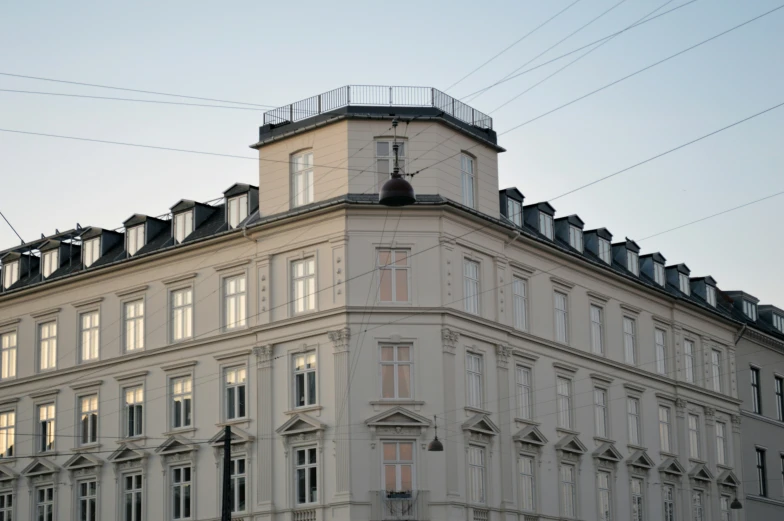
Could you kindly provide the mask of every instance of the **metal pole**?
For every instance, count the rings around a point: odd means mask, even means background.
[[[223,464],[222,487],[222,498],[221,521],[231,521],[231,498],[230,475],[231,453],[231,426],[225,426],[223,453]]]

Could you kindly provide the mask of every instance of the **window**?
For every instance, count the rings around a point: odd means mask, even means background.
[[[228,225],[230,229],[236,228],[240,223],[248,217],[248,195],[244,194],[228,200],[228,204],[227,215]]]
[[[378,191],[380,192],[383,185],[389,178],[394,169],[394,161],[395,157],[393,147],[394,141],[376,141],[376,157],[378,180]],[[406,143],[398,140],[398,161],[401,172],[406,172]]]
[[[634,319],[627,317],[623,317],[624,345],[625,359],[626,363],[634,365],[636,360],[636,324]]]
[[[775,328],[781,332],[784,332],[784,318],[780,315],[774,313],[772,316],[773,324]]]
[[[540,233],[546,237],[551,240],[553,239],[553,218],[552,216],[541,211],[539,211],[539,229]]]
[[[591,331],[591,340],[592,350],[594,354],[604,355],[603,338],[603,309],[592,304],[590,307]]]
[[[717,302],[716,293],[716,289],[712,286],[706,286],[706,295],[707,303],[713,307],[716,307]]]
[[[193,219],[194,215],[193,211],[187,211],[185,212],[179,213],[173,216],[173,234],[175,243],[182,243],[193,231],[194,224]]]
[[[602,239],[598,239],[598,255],[601,260],[608,264],[611,264],[611,245],[609,241]]]
[[[85,445],[97,443],[98,438],[97,434],[98,430],[98,395],[94,394],[93,395],[83,396],[79,398],[80,444]]]
[[[674,487],[671,485],[663,485],[663,505],[664,521],[675,521],[675,496]]]
[[[640,401],[636,398],[629,398],[627,401],[627,411],[629,435],[629,443],[635,445],[641,445],[640,405]]]
[[[377,265],[380,272],[379,277],[379,300],[382,302],[409,302],[409,256],[410,252],[407,250],[378,250]]]
[[[0,493],[0,520],[5,521],[12,521],[14,518],[14,510],[13,505],[14,499],[14,495],[13,491],[5,491]]]
[[[484,448],[470,444],[468,452],[469,462],[469,473],[471,497],[470,498],[471,502],[482,504],[486,502],[485,489],[485,457]]]
[[[690,283],[688,275],[679,272],[679,287],[680,291],[686,295],[690,295]]]
[[[720,508],[721,516],[720,521],[732,521],[731,509],[730,508],[731,500],[729,496],[720,496]]]
[[[699,426],[699,418],[697,415],[689,414],[688,417],[689,451],[690,458],[696,459],[700,459]]]
[[[752,410],[754,413],[761,414],[761,405],[760,382],[760,369],[753,367],[751,369],[751,380],[752,402]]]
[[[513,298],[514,324],[516,329],[524,331],[527,329],[527,284],[525,280],[518,277],[514,277],[513,282]]]
[[[742,301],[743,310],[744,314],[752,321],[756,321],[757,315],[757,310],[755,304],[746,300]]]
[[[317,388],[316,355],[316,351],[311,351],[306,353],[297,354],[293,356],[294,374],[294,407],[303,407],[317,404]]]
[[[381,347],[381,378],[382,398],[387,399],[410,399],[412,396],[411,389],[412,379],[411,381],[412,373],[411,346],[405,345],[393,346],[395,345],[385,345]]]
[[[48,251],[42,254],[43,259],[42,268],[42,272],[43,278],[47,278],[59,268],[59,252],[56,248],[55,250]]]
[[[293,189],[292,200],[293,206],[300,206],[314,202],[313,156],[313,152],[307,152],[293,156],[291,161],[292,191]]]
[[[246,462],[245,458],[233,458],[230,463],[230,490],[231,500],[230,505],[232,513],[243,512],[246,510]]]
[[[629,250],[627,250],[627,269],[635,275],[639,276],[639,261],[637,253]]]
[[[631,521],[644,521],[644,498],[643,500],[644,484],[641,478],[633,478],[631,482],[631,492],[632,514]]]
[[[39,324],[38,328],[39,334],[39,366],[40,370],[48,370],[56,368],[57,352],[57,325],[56,321]]]
[[[246,368],[234,367],[225,369],[226,419],[231,420],[246,417]]]
[[[713,390],[717,392],[721,392],[721,376],[722,372],[721,367],[721,352],[717,350],[711,350],[711,364],[712,386]]]
[[[396,492],[412,492],[414,489],[414,442],[383,442],[383,453],[384,489],[387,493]]]
[[[178,290],[172,291],[170,295],[171,303],[171,311],[172,315],[171,328],[172,341],[176,342],[192,338],[193,334],[193,288],[184,288]]]
[[[142,492],[142,474],[131,474],[124,476],[123,481],[124,511],[123,521],[142,521]]]
[[[522,227],[522,203],[513,199],[509,198],[507,201],[507,214],[510,221],[518,227]]]
[[[726,424],[722,422],[717,422],[716,425],[717,453],[717,463],[723,465],[727,463],[727,435]]]
[[[568,333],[568,318],[567,295],[558,292],[554,292],[555,314],[555,340],[568,345],[569,338]]]
[[[12,262],[5,263],[2,265],[3,279],[3,285],[4,289],[8,289],[19,280],[19,261],[14,261]]]
[[[575,226],[569,226],[569,243],[571,247],[581,252],[583,251],[583,233],[581,229]]]
[[[466,359],[467,381],[467,406],[477,408],[482,408],[483,404],[482,379],[483,365],[483,360],[481,355],[473,353],[467,353]]]
[[[13,457],[15,453],[14,447],[15,441],[15,411],[7,411],[0,413],[0,459]]]
[[[78,519],[81,521],[96,521],[97,497],[97,483],[94,479],[89,481],[83,481],[78,483]],[[2,520],[1,515],[0,520]]]
[[[595,422],[596,436],[604,438],[608,438],[608,428],[609,424],[608,419],[608,408],[607,391],[604,389],[596,388],[594,391],[595,413]]]
[[[224,279],[224,327],[228,330],[246,326],[246,278],[244,274]]]
[[[666,374],[666,335],[665,331],[657,328],[655,331],[655,346],[656,368],[658,373],[664,375]]]
[[[84,241],[82,245],[83,259],[83,264],[85,268],[89,267],[100,258],[101,254],[100,249],[100,237]]]
[[[572,399],[571,392],[571,387],[572,383],[569,379],[562,377],[557,377],[557,383],[556,387],[557,393],[558,421],[558,427],[569,429],[573,428],[572,427],[571,401]]]
[[[599,515],[599,521],[611,521],[612,517],[611,512],[611,506],[610,473],[605,471],[598,471]]]
[[[15,331],[0,334],[0,379],[6,379],[16,377],[17,334]]]
[[[129,256],[132,256],[138,252],[145,244],[145,225],[143,224],[126,229],[126,250]]]
[[[316,289],[315,258],[306,259],[292,262],[292,285],[293,307],[294,313],[302,313],[316,310]]]
[[[689,340],[684,340],[684,344],[685,364],[684,368],[685,374],[685,378],[686,382],[691,383],[695,383],[695,364],[694,343]]]
[[[758,495],[762,497],[767,497],[768,495],[766,464],[766,452],[764,449],[756,448],[756,463],[758,487]]]
[[[783,488],[784,486],[784,454],[782,454],[780,455],[781,465],[782,484]]]
[[[143,405],[144,393],[143,386],[140,385],[124,389],[124,418],[125,422],[124,431],[124,436],[131,438],[143,435]]]
[[[463,204],[474,209],[475,205],[475,200],[474,189],[475,185],[474,170],[474,159],[466,154],[461,154],[461,174],[462,184]]]
[[[43,486],[35,489],[35,517],[36,521],[53,521],[54,511],[54,486]]]
[[[695,489],[692,493],[693,517],[693,521],[704,521],[704,501],[703,492]]]
[[[172,515],[174,520],[187,519],[191,519],[191,508],[192,470],[190,466],[176,467],[171,469],[172,483],[172,506],[173,510]]]
[[[531,420],[533,416],[532,407],[533,399],[532,378],[531,369],[517,364],[515,377],[516,381],[517,403],[518,408],[517,417],[521,419]]]
[[[479,279],[480,267],[478,262],[464,259],[464,293],[465,311],[474,314],[479,314]]]
[[[784,421],[784,378],[777,376],[775,378],[776,411],[777,413],[777,419],[780,421]]]
[[[38,451],[42,453],[46,452],[50,452],[54,450],[55,436],[55,405],[52,403],[46,404],[38,405],[38,424],[37,435],[39,440]]]
[[[171,379],[171,396],[172,402],[171,415],[171,425],[173,429],[186,428],[192,425],[193,398],[192,389],[192,376],[183,376]]]
[[[80,359],[82,362],[95,360],[99,359],[100,318],[98,310],[80,314]]]
[[[535,511],[535,493],[534,458],[530,456],[520,456],[518,460],[518,464],[520,479],[520,487],[521,509],[525,511]]]
[[[663,264],[658,263],[654,262],[654,281],[661,286],[664,287],[666,283],[665,269]]]
[[[659,426],[660,450],[666,452],[673,452],[671,442],[671,408],[664,406],[659,406]]]
[[[576,517],[576,496],[575,473],[575,466],[562,464],[560,467],[562,511],[564,517]]]
[[[296,500],[297,504],[301,504],[314,503],[318,501],[318,482],[317,473],[318,469],[317,454],[317,448],[313,447],[301,448],[296,450]]]
[[[144,299],[124,303],[124,316],[125,324],[124,333],[125,351],[130,352],[142,349],[144,348],[145,333],[144,322]]]

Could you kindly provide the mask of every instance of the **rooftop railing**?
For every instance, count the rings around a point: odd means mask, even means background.
[[[276,125],[282,123],[299,121],[346,106],[430,107],[435,108],[465,123],[484,129],[492,129],[492,118],[481,112],[435,88],[425,87],[348,85],[287,105],[268,111],[264,113],[263,123]]]

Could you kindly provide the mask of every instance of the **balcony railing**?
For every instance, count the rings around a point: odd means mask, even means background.
[[[377,491],[371,492],[372,498],[372,510],[371,521],[429,521],[429,515],[428,507],[429,501],[429,491],[415,491],[392,493],[385,491]]]
[[[492,118],[481,112],[435,88],[425,87],[349,85],[268,111],[264,113],[263,123],[276,125],[287,122],[295,122],[343,107],[352,106],[428,107],[435,108],[467,124],[484,129],[492,129]]]

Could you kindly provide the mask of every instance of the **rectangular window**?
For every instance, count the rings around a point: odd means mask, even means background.
[[[555,314],[555,340],[564,344],[568,344],[569,340],[568,329],[568,306],[567,297],[564,293],[554,292]]]
[[[171,397],[172,401],[171,408],[171,425],[173,429],[185,428],[192,426],[193,397],[192,390],[192,376],[184,376],[171,379]]]
[[[294,374],[294,407],[300,407],[311,406],[317,404],[317,378],[316,355],[315,351],[297,354],[293,356]]]
[[[598,471],[599,515],[599,521],[612,521],[611,508],[612,503],[610,486],[611,482],[611,477],[609,472],[603,471]]]
[[[518,227],[522,227],[522,203],[513,199],[507,199],[507,214],[510,221]]]
[[[713,390],[717,392],[721,392],[722,388],[721,383],[721,376],[722,372],[721,363],[721,352],[717,350],[711,350],[711,366],[712,386]]]
[[[14,445],[15,443],[15,411],[8,411],[0,413],[0,459],[13,457],[15,453]]]
[[[604,355],[603,336],[603,308],[591,304],[590,308],[591,330],[591,337],[592,353],[600,355]]]
[[[674,487],[671,485],[663,485],[663,505],[664,521],[676,521],[675,512],[675,496]]]
[[[14,330],[0,335],[0,379],[5,379],[14,378],[16,375],[17,339],[17,334]]]
[[[93,395],[83,396],[79,398],[80,444],[85,445],[97,443],[98,439],[98,395]]]
[[[527,284],[525,280],[518,277],[514,277],[513,282],[513,299],[514,321],[515,328],[524,332],[527,328]]]
[[[716,425],[717,453],[717,463],[723,465],[727,464],[727,433],[726,424],[722,422],[717,422]]]
[[[598,239],[598,255],[601,260],[608,264],[611,264],[611,245],[609,241],[602,239]]]
[[[553,218],[552,216],[541,211],[539,211],[539,229],[540,233],[546,237],[551,240],[553,239]]]
[[[631,491],[632,513],[631,521],[644,521],[644,484],[641,478],[633,478],[631,482]]]
[[[752,402],[752,410],[754,413],[761,414],[761,404],[760,381],[760,371],[758,368],[752,367],[750,371],[751,382]]]
[[[193,211],[188,211],[179,213],[173,216],[173,234],[175,243],[182,243],[193,231],[193,218],[194,214]]]
[[[751,321],[756,321],[757,315],[757,309],[755,304],[746,300],[742,301],[744,315],[745,314]]]
[[[784,378],[777,376],[774,378],[775,384],[776,405],[777,419],[780,421],[784,421]]]
[[[781,468],[782,486],[783,487],[782,490],[784,490],[784,454],[781,454],[780,457]]]
[[[520,486],[521,510],[531,512],[535,511],[535,478],[534,471],[535,465],[534,458],[530,456],[520,456],[518,460],[518,464],[520,480]]]
[[[571,410],[572,400],[571,389],[572,383],[569,379],[562,377],[557,377],[557,383],[556,388],[557,392],[558,426],[563,428],[570,429],[572,428],[572,414]]]
[[[756,463],[758,487],[758,495],[762,497],[767,497],[768,494],[766,463],[766,452],[764,449],[756,448]]]
[[[666,360],[667,356],[666,351],[666,335],[665,331],[657,328],[655,331],[655,348],[656,366],[658,374],[666,375]]]
[[[101,255],[100,250],[100,237],[90,239],[83,242],[82,246],[83,260],[83,264],[85,268],[90,267],[93,263],[99,259]]]
[[[293,312],[297,314],[316,310],[316,289],[315,258],[309,258],[303,260],[293,261],[291,265],[292,282]]]
[[[99,356],[100,324],[100,318],[98,310],[80,314],[80,360],[83,362],[97,360]]]
[[[694,343],[689,340],[684,340],[684,353],[685,357],[684,361],[685,363],[684,368],[685,378],[686,382],[691,383],[695,383],[695,362]]]
[[[560,467],[561,495],[563,516],[571,518],[576,517],[576,494],[575,471],[574,466],[562,464]]]
[[[3,285],[4,289],[8,289],[19,280],[19,261],[12,261],[14,262],[9,262],[2,265],[3,281]]]
[[[394,141],[376,141],[376,155],[378,182],[378,192],[380,192],[382,187],[386,181],[390,179],[390,175],[393,173],[395,156],[393,148]],[[406,143],[398,140],[398,163],[401,173],[406,173]]]
[[[54,517],[54,486],[44,486],[35,488],[35,517],[36,521],[53,521]]]
[[[313,447],[296,449],[296,465],[295,469],[296,477],[296,500],[297,504],[303,504],[314,503],[318,501],[318,473],[317,448]]]
[[[39,336],[39,369],[42,371],[56,368],[57,354],[57,325],[56,321],[39,324],[38,328]]]
[[[692,493],[693,517],[693,521],[704,521],[704,499],[703,492],[695,489]]]
[[[379,301],[384,302],[410,302],[409,261],[410,250],[401,250],[379,249],[377,257],[377,266],[379,270]]]
[[[581,252],[583,251],[583,233],[581,229],[575,226],[569,226],[569,242],[571,247]]]
[[[478,262],[465,259],[464,262],[464,303],[466,312],[474,314],[479,314],[479,282],[480,266]]]
[[[772,316],[773,322],[774,327],[781,332],[784,332],[784,317],[781,317],[783,316],[777,314],[773,314]]]
[[[7,490],[0,493],[0,520],[7,521],[12,521],[14,518],[14,492]]]
[[[37,406],[38,416],[38,422],[37,435],[39,440],[38,447],[38,451],[42,453],[46,452],[50,452],[54,450],[55,438],[55,405],[51,403]]]
[[[125,421],[124,436],[129,438],[143,435],[143,418],[144,396],[143,386],[140,385],[124,389],[124,417]]]
[[[713,307],[716,307],[717,302],[716,295],[716,289],[712,286],[706,286],[706,293],[707,303]]]
[[[607,391],[604,389],[596,388],[594,391],[595,413],[595,422],[596,436],[604,438],[608,438],[608,428],[609,424],[608,419],[608,406]]]
[[[532,420],[533,414],[532,408],[533,400],[532,378],[531,369],[524,366],[517,365],[515,374],[516,382],[517,404],[518,406],[517,417],[521,419]]]
[[[132,256],[138,252],[145,244],[145,225],[143,224],[126,229],[126,250],[129,256]]]
[[[627,317],[623,317],[624,343],[625,362],[633,365],[636,363],[636,323],[634,319]]]
[[[700,435],[699,430],[699,419],[698,415],[688,414],[688,423],[689,445],[690,450],[689,454],[691,458],[698,459],[700,458],[700,443],[699,439]]]
[[[486,503],[485,488],[485,457],[484,448],[477,446],[469,445],[469,473],[471,496],[471,502],[481,504]]]
[[[246,301],[247,297],[246,290],[246,277],[244,274],[231,277],[225,278],[223,282],[224,300],[224,325],[225,329],[229,330],[246,326],[246,314],[247,316]]]
[[[412,367],[411,346],[407,345],[383,345],[381,348],[381,377],[382,399],[411,399],[412,395],[411,389],[412,381]]]
[[[248,194],[244,194],[232,198],[228,200],[228,206],[227,213],[228,225],[230,229],[236,228],[241,222],[247,218],[248,214]]]
[[[192,338],[193,336],[193,288],[184,288],[178,290],[172,291],[170,295],[172,319],[171,320],[171,329],[172,341],[176,342]]]
[[[43,278],[47,278],[59,268],[59,251],[57,249],[45,252],[42,256],[42,272]]]
[[[172,515],[174,520],[190,519],[192,508],[192,470],[190,466],[176,467],[171,469],[172,483],[171,482],[172,489],[171,493],[172,501]]]
[[[144,299],[124,303],[124,322],[125,320],[124,335],[125,351],[130,352],[143,349],[145,344],[144,309]]]
[[[410,494],[414,489],[414,442],[383,442],[383,454],[384,490],[389,494],[395,492],[406,492]]]
[[[660,446],[660,450],[666,452],[673,452],[671,442],[671,410],[669,407],[659,406],[659,424]]]
[[[654,262],[654,279],[656,283],[663,287],[664,287],[666,283],[665,268],[663,264],[658,263]]]
[[[231,495],[230,507],[231,513],[245,512],[246,508],[246,462],[245,458],[233,458],[230,463],[230,497]]]
[[[481,355],[473,353],[467,353],[466,360],[467,382],[467,405],[470,407],[479,408],[483,408],[482,376],[483,368],[483,360]]]
[[[627,401],[627,411],[629,435],[629,443],[635,445],[641,445],[641,435],[640,412],[640,401],[635,398],[629,398]]]
[[[142,500],[143,489],[142,488],[142,474],[131,474],[123,476],[123,521],[142,521],[143,517]]]
[[[679,272],[679,287],[680,291],[686,295],[690,295],[690,283],[688,275]]]
[[[87,481],[78,482],[78,516],[79,521],[96,521],[97,499],[97,483],[94,479]],[[3,520],[2,516],[0,516],[0,520]]]
[[[242,367],[226,368],[224,372],[225,382],[225,403],[226,411],[225,416],[227,420],[231,420],[246,417],[246,369]]]
[[[637,253],[629,250],[627,250],[627,269],[635,275],[639,276],[639,261]]]
[[[731,500],[730,496],[720,496],[720,503],[721,521],[731,521],[732,519],[730,504],[731,504]]]
[[[293,193],[292,202],[295,207],[311,203],[314,201],[313,157],[313,152],[308,152],[296,155],[292,157],[291,164],[292,186]]]
[[[462,185],[463,205],[473,208],[475,207],[475,198],[474,189],[475,185],[474,164],[474,159],[466,154],[461,154],[461,173]]]

